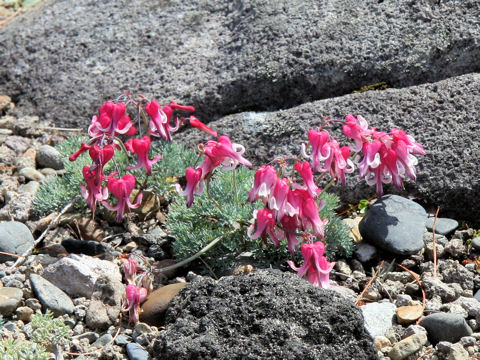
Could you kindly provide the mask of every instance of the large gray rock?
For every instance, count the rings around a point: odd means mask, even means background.
[[[362,238],[387,251],[394,254],[405,255],[412,255],[416,253],[425,246],[423,237],[427,215],[424,209],[418,204],[408,199],[395,195],[384,195],[372,206],[359,224],[359,228]]]
[[[13,221],[9,221],[7,222],[0,222],[0,251],[14,254],[18,255],[22,255],[26,251],[33,245],[34,241],[33,235],[26,225],[22,223]],[[17,258],[4,254],[0,254],[0,262],[4,262],[10,260],[14,260]]]
[[[44,2],[24,15],[13,20],[0,32],[0,93],[7,93],[27,111],[57,120],[57,125],[87,126],[94,111],[107,97],[115,97],[122,91],[140,92],[163,100],[174,99],[189,102],[196,106],[203,119],[250,109],[260,110],[285,108],[317,99],[341,95],[382,80],[396,87],[434,81],[479,70],[480,5],[477,0],[451,1],[373,1],[339,0],[318,1],[238,0],[111,1],[103,0],[50,1]]]
[[[427,156],[419,156],[417,182],[405,181],[406,192],[399,192],[391,185],[384,185],[385,193],[410,194],[424,203],[441,207],[442,215],[465,219],[477,220],[476,214],[480,214],[480,203],[477,196],[480,192],[480,178],[478,174],[478,160],[480,156],[480,148],[476,137],[471,134],[480,134],[480,98],[472,94],[480,94],[480,74],[470,74],[435,83],[401,89],[389,89],[382,91],[372,91],[313,102],[286,110],[272,112],[256,113],[248,112],[231,115],[208,124],[220,133],[230,135],[233,141],[245,145],[246,149],[245,157],[257,165],[269,162],[276,157],[289,156],[300,157],[300,144],[308,141],[307,134],[308,130],[317,127],[327,115],[332,119],[343,119],[347,113],[360,114],[373,126],[386,131],[393,127],[405,130],[424,146],[427,152]],[[346,202],[354,203],[374,195],[375,189],[358,180],[356,172],[347,177],[347,186],[344,188],[339,185],[330,188],[340,193]],[[206,138],[197,131],[190,131],[178,138],[193,147]],[[334,133],[342,144],[347,144],[338,124]]]
[[[274,358],[283,359],[337,359],[339,354],[347,354],[352,359],[377,359],[371,339],[364,328],[361,312],[354,304],[335,292],[315,287],[292,273],[283,273],[277,270],[261,270],[244,276],[222,278],[218,281],[208,278],[197,278],[176,296],[167,312],[166,329],[160,333],[154,345],[154,352],[158,358],[181,359],[204,358],[227,359],[251,358],[262,359]]]

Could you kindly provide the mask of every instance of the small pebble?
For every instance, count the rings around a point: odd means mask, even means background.
[[[126,347],[127,353],[130,360],[151,360],[151,358],[147,351],[145,351],[143,347],[136,343],[131,343],[127,344]]]

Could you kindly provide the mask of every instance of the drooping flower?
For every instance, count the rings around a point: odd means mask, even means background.
[[[297,217],[287,216],[283,216],[281,220],[282,228],[288,244],[287,246],[291,254],[294,254],[299,243],[302,241],[297,232],[297,230],[299,227]]]
[[[338,142],[334,139],[333,139],[325,145],[329,147],[329,156],[325,160],[324,166],[322,170],[329,172],[331,177],[335,179],[340,180],[344,187],[346,183],[345,173],[352,173],[354,170],[354,166],[353,162],[349,159],[350,153],[350,148],[347,146],[340,147]]]
[[[104,176],[100,168],[92,169],[88,166],[84,166],[82,171],[84,179],[87,185],[87,188],[82,184],[80,185],[82,197],[86,199],[87,205],[94,213],[96,209],[96,205],[97,201],[102,201],[108,199],[108,192],[107,188],[102,188],[104,179],[109,178]]]
[[[88,129],[89,135],[93,138],[99,137],[105,135],[112,138],[118,134],[123,134],[131,136],[136,134],[136,129],[130,120],[130,118],[126,113],[126,105],[123,103],[115,103],[112,101],[108,101],[99,108],[98,115],[94,115],[92,118],[91,124]]]
[[[128,284],[126,287],[126,308],[129,312],[129,323],[136,324],[139,320],[139,312],[140,304],[146,300],[148,293],[147,289],[142,287],[138,287],[133,284]]]
[[[232,143],[228,136],[223,135],[219,137],[218,141],[211,140],[207,142],[207,143],[203,150],[204,152],[212,161],[217,162],[223,165],[223,169],[232,169],[239,165],[237,164],[242,164],[248,167],[252,167],[252,164],[246,159],[242,157],[243,153],[245,152],[245,148],[241,144]]]
[[[255,233],[253,233],[255,229],[255,222],[250,226],[247,231],[248,236],[252,239],[256,239],[260,237],[265,241],[267,233],[274,244],[277,248],[280,247],[280,241],[279,236],[275,231],[275,227],[276,221],[272,210],[264,208],[259,210],[254,210],[253,214],[257,224],[257,229]]]
[[[359,115],[355,118],[351,113],[346,116],[345,123],[342,129],[345,136],[354,140],[355,144],[352,148],[353,152],[357,152],[361,150],[364,143],[372,133],[373,129],[368,129],[368,123],[363,117]]]
[[[72,161],[76,161],[77,157],[86,151],[89,150],[91,146],[84,142],[80,144],[82,145],[78,151],[74,153],[69,156],[69,161],[74,162]]]
[[[296,267],[292,260],[287,262],[293,270],[297,271],[300,277],[306,277],[310,283],[316,286],[319,286],[323,288],[330,288],[329,275],[335,264],[334,262],[330,263],[328,261],[324,255],[325,251],[325,243],[318,241],[312,244],[310,243],[304,243],[301,247],[301,252],[304,259],[304,264],[300,267]]]
[[[112,211],[117,211],[116,221],[121,222],[123,218],[124,212],[129,210],[131,208],[138,208],[141,204],[143,194],[141,193],[137,196],[137,200],[135,204],[132,204],[129,198],[136,184],[136,180],[134,176],[130,174],[126,174],[120,179],[116,178],[112,178],[108,181],[107,186],[108,190],[118,199],[117,204],[113,206],[106,201],[102,201],[102,204]]]
[[[160,154],[151,160],[148,157],[151,141],[150,137],[145,136],[141,139],[129,139],[125,144],[125,146],[130,153],[137,155],[137,164],[134,166],[127,166],[126,169],[129,170],[135,170],[144,167],[147,175],[151,175],[152,165],[161,159],[163,157]]]
[[[330,137],[329,133],[326,131],[318,131],[311,129],[308,133],[309,142],[312,147],[312,152],[309,156],[306,152],[306,145],[302,143],[301,150],[302,155],[306,158],[310,158],[312,162],[312,167],[313,171],[317,172],[322,171],[321,161],[323,161],[330,156],[329,149],[326,145]]]
[[[199,195],[203,192],[204,184],[202,178],[202,169],[200,168],[194,169],[189,167],[186,171],[186,176],[187,184],[184,191],[180,184],[176,184],[176,188],[179,193],[180,194],[186,197],[187,201],[187,208],[191,207],[194,200],[194,195]]]
[[[260,197],[264,203],[266,203],[271,191],[275,184],[278,179],[276,171],[274,167],[269,165],[263,165],[256,171],[254,179],[254,184],[252,189],[249,193],[249,201],[252,202],[256,201]]]
[[[214,137],[218,137],[218,133],[214,130],[210,128],[200,121],[200,120],[193,116],[190,116],[189,121],[190,125],[211,135]]]
[[[274,214],[277,221],[280,221],[286,212],[287,212],[288,196],[291,191],[289,185],[290,179],[286,178],[282,178],[277,180],[272,190],[268,199],[268,208],[274,210]]]
[[[302,222],[304,230],[306,230],[311,227],[312,227],[314,235],[324,238],[324,228],[328,221],[327,219],[321,220],[319,214],[319,208],[316,203],[311,197],[304,198],[302,209],[300,215],[300,221]],[[321,199],[320,208],[324,206],[325,199]]]
[[[123,260],[123,268],[125,276],[125,278],[128,284],[134,284],[135,282],[135,278],[137,271],[137,264],[135,260],[131,258],[129,258]]]
[[[150,127],[149,134],[160,137],[167,141],[172,141],[171,133],[177,131],[180,125],[180,122],[178,118],[175,118],[174,123],[174,127],[170,125],[171,120],[174,110],[179,110],[191,113],[195,111],[195,108],[192,106],[185,106],[177,104],[172,101],[169,105],[162,108],[160,106],[154,99],[150,103],[145,106],[145,110],[150,117]]]
[[[314,182],[312,170],[310,166],[309,162],[306,161],[302,163],[297,163],[295,164],[295,168],[300,174],[301,175],[305,185],[309,194],[312,198],[316,199],[321,191]]]

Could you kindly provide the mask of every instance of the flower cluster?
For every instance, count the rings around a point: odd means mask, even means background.
[[[123,267],[125,278],[127,282],[124,309],[129,312],[129,323],[136,324],[139,320],[139,311],[141,303],[145,301],[151,289],[152,284],[151,279],[145,271],[138,275],[137,276],[138,266],[135,260],[130,257],[123,260]]]
[[[388,134],[384,132],[378,131],[374,128],[369,129],[366,121],[360,116],[355,117],[349,113],[346,118],[343,128],[344,135],[354,140],[356,145],[351,148],[356,152],[355,161],[359,169],[359,176],[365,179],[369,185],[376,185],[377,195],[382,195],[383,191],[382,184],[386,184],[392,182],[398,189],[403,189],[403,178],[405,175],[414,181],[416,178],[416,171],[415,167],[418,163],[417,158],[413,155],[425,155],[426,153],[422,146],[402,130],[392,128]],[[363,158],[359,155],[363,153]]]
[[[199,195],[203,193],[204,185],[204,180],[208,181],[217,167],[221,165],[223,170],[228,170],[236,168],[240,163],[248,167],[253,165],[242,156],[246,148],[239,144],[232,143],[229,137],[222,135],[217,141],[211,140],[204,145],[199,146],[201,153],[205,155],[203,162],[196,168],[188,168],[186,171],[186,186],[183,190],[180,184],[176,184],[177,191],[182,195],[186,197],[187,203],[187,208],[192,206],[194,199],[194,195]]]
[[[305,257],[303,249],[306,245],[316,246],[324,246],[323,242],[313,242],[314,236],[324,239],[325,224],[329,221],[320,219],[319,210],[325,205],[323,200],[317,201],[321,191],[315,183],[310,163],[306,162],[296,162],[295,167],[303,181],[302,185],[287,177],[279,178],[274,167],[270,165],[262,165],[255,174],[254,185],[249,194],[249,201],[253,202],[260,199],[266,207],[254,211],[254,221],[248,229],[248,234],[252,239],[261,238],[265,241],[268,234],[276,247],[280,247],[280,241],[286,238],[288,248],[293,256],[298,246],[303,240],[308,241],[302,245],[302,253]],[[324,286],[328,286],[328,275],[327,281],[315,282]],[[330,265],[324,257],[327,266],[324,268],[332,270]],[[309,279],[313,277],[309,268]]]
[[[326,220],[321,220],[318,214],[324,204],[316,201],[321,191],[314,181],[313,173],[330,174],[332,181],[339,181],[346,186],[346,174],[352,173],[357,165],[360,177],[366,179],[368,184],[375,184],[379,195],[383,193],[382,184],[392,182],[398,188],[403,188],[403,176],[406,175],[414,181],[416,177],[416,154],[425,155],[424,148],[402,130],[392,129],[387,133],[378,131],[374,128],[368,128],[367,122],[360,116],[356,117],[348,114],[342,128],[345,136],[355,141],[352,146],[342,146],[324,129],[312,129],[307,133],[312,152],[307,155],[307,146],[302,144],[301,154],[312,163],[296,161],[294,167],[304,182],[301,185],[290,178],[279,178],[274,167],[270,165],[262,165],[256,173],[253,188],[249,194],[249,201],[253,202],[260,199],[266,207],[254,211],[254,223],[248,228],[248,234],[252,239],[261,238],[266,241],[267,234],[277,248],[281,245],[280,241],[286,237],[289,251],[294,254],[302,240],[301,251],[304,261],[303,267],[297,267],[290,260],[289,264],[301,277],[305,277],[313,284],[324,287],[329,287],[329,275],[334,263],[329,263],[325,256],[325,244],[321,241],[315,241],[315,237],[323,239]]]
[[[114,158],[115,151],[125,150],[132,155],[136,155],[137,165],[127,166],[125,170],[134,170],[143,168],[147,176],[152,175],[152,166],[161,159],[162,155],[158,155],[152,159],[148,158],[151,144],[151,139],[148,135],[141,138],[130,138],[124,145],[119,135],[132,136],[137,135],[137,130],[127,112],[127,104],[134,104],[138,110],[137,120],[140,122],[141,115],[145,112],[149,115],[148,133],[153,136],[160,137],[168,142],[172,140],[171,134],[179,128],[180,124],[186,122],[188,119],[175,117],[173,127],[171,121],[176,110],[191,113],[195,111],[194,107],[180,105],[172,101],[168,106],[160,107],[155,100],[148,101],[145,97],[141,96],[139,101],[128,94],[124,94],[127,103],[108,101],[100,107],[97,115],[93,115],[88,131],[90,140],[81,144],[80,149],[69,157],[69,161],[74,161],[87,150],[92,160],[92,165],[83,167],[83,175],[86,185],[81,185],[82,194],[91,210],[95,212],[98,203],[102,204],[107,208],[117,212],[116,221],[121,222],[126,212],[141,205],[142,197],[141,192],[133,203],[130,198],[137,183],[136,177],[128,173],[118,178],[120,168],[108,175],[103,174],[106,164]],[[189,121],[191,125],[216,136],[215,132],[202,123],[195,116],[190,116]],[[111,192],[117,199],[115,206],[110,204],[107,200]]]

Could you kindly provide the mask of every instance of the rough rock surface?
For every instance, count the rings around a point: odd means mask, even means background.
[[[300,156],[301,142],[308,142],[307,133],[309,129],[317,127],[326,116],[335,119],[343,119],[346,114],[350,113],[363,115],[370,125],[386,131],[393,127],[405,130],[424,146],[427,152],[427,156],[419,156],[418,173],[416,182],[406,181],[403,196],[407,194],[435,207],[439,205],[442,210],[442,214],[461,219],[476,219],[475,214],[480,213],[480,202],[476,201],[476,194],[480,193],[480,179],[478,175],[478,162],[480,151],[476,137],[471,135],[480,133],[480,124],[477,120],[480,116],[479,98],[471,95],[480,93],[480,74],[470,74],[435,83],[400,89],[391,89],[354,94],[309,103],[287,110],[259,113],[247,112],[228,116],[208,124],[221,134],[227,134],[236,142],[246,146],[245,157],[258,165],[282,156]],[[373,195],[375,189],[356,176],[348,176],[346,187],[336,186],[330,188],[339,193],[347,202],[354,203]],[[205,136],[197,131],[190,131],[177,138],[193,146],[205,140]],[[348,143],[338,127],[334,134],[344,144]],[[385,193],[401,193],[391,185],[384,185]]]
[[[167,313],[165,331],[160,333],[155,346],[155,353],[160,357],[180,359],[202,358],[231,359],[243,358],[334,359],[338,358],[338,354],[348,354],[354,359],[376,359],[376,354],[373,347],[373,342],[364,328],[362,315],[359,309],[336,293],[315,287],[305,281],[300,281],[296,275],[272,270],[261,270],[245,276],[225,277],[216,282],[209,278],[200,278],[191,283],[175,297]]]
[[[57,120],[57,124],[84,125],[104,97],[115,97],[122,90],[136,91],[165,100],[172,98],[193,103],[203,117],[217,116],[245,110],[260,110],[284,108],[317,99],[341,95],[380,81],[399,87],[434,81],[479,70],[480,30],[477,25],[480,14],[480,3],[475,0],[453,1],[367,1],[361,6],[354,0],[305,1],[299,2],[271,0],[262,1],[244,0],[126,1],[104,1],[78,0],[74,2],[64,1],[48,1],[10,23],[0,34],[0,92],[11,96],[18,106]]]

